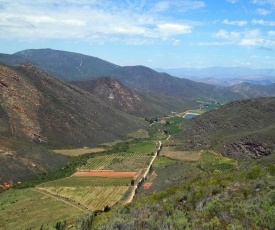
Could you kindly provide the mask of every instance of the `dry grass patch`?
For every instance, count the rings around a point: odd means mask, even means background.
[[[133,138],[139,139],[148,138],[149,136],[147,131],[142,129],[140,129],[136,131],[128,134],[128,137]]]
[[[91,170],[89,171],[79,171],[73,174],[72,176],[76,176],[85,177],[85,176],[92,177],[135,177],[137,173],[138,172],[119,172],[111,170]]]
[[[174,150],[170,147],[163,147],[160,153],[160,156],[164,156],[169,158],[184,161],[196,161],[200,160],[201,156],[203,152],[201,151],[176,151]]]
[[[106,149],[104,148],[87,148],[83,147],[85,148],[71,149],[54,150],[52,150],[56,153],[57,153],[68,156],[76,156],[83,155],[89,153],[96,153],[106,151]]]

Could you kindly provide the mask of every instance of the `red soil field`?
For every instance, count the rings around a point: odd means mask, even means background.
[[[111,170],[92,170],[90,171],[79,171],[73,174],[73,176],[88,176],[93,177],[91,176],[100,177],[134,177],[136,174],[136,172],[118,172]]]

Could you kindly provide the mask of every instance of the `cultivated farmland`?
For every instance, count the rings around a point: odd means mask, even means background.
[[[64,198],[69,201],[74,203],[79,206],[84,207],[90,210],[103,210],[107,206],[111,207],[116,203],[121,200],[124,195],[129,188],[128,186],[80,186],[82,187],[70,185],[70,187],[63,186],[45,187],[41,187],[40,189],[61,198]]]
[[[78,169],[81,171],[98,170],[103,170],[126,171],[139,171],[147,167],[150,162],[156,148],[156,144],[154,141],[150,141],[146,140],[147,141],[142,141],[131,143],[124,143],[120,145],[122,146],[117,147],[117,153],[105,154],[98,155],[88,160],[86,164]]]
[[[156,144],[154,141],[146,140],[141,140],[139,141],[134,141],[117,144],[113,152],[97,153],[90,158],[85,165],[78,167],[78,171],[70,177],[60,179],[41,184],[36,188],[39,190],[55,196],[56,197],[72,203],[86,209],[93,210],[102,210],[107,206],[111,207],[118,202],[127,197],[127,191],[131,191],[131,184],[132,180],[137,180],[137,178],[148,166],[156,149]]]
[[[46,225],[53,226],[59,221],[67,220],[68,225],[74,224],[78,216],[82,215],[83,210],[67,203],[63,201],[31,189],[27,189],[15,190],[12,189],[1,194],[0,199],[0,229],[27,229],[25,228],[39,229],[40,225],[48,226]]]

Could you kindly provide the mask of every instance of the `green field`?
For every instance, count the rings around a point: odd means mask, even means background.
[[[78,204],[87,208],[90,210],[104,210],[104,207],[108,206],[111,207],[116,203],[121,200],[124,195],[129,188],[128,186],[85,186],[74,186],[71,183],[69,187],[64,186],[44,187],[39,188],[44,191],[48,192],[58,197],[61,197],[67,199],[71,202]]]
[[[47,187],[81,187],[108,186],[129,186],[132,179],[132,177],[102,177],[88,176],[84,177],[72,176],[73,177],[65,178],[41,184],[37,187],[42,187],[40,188]]]
[[[127,171],[138,171],[144,168],[149,164],[152,157],[156,148],[156,144],[154,141],[150,141],[146,140],[147,141],[143,141],[127,143],[117,144],[119,145],[115,148],[116,153],[103,154],[97,155],[94,157],[89,159],[84,166],[79,167],[79,170],[104,170]]]
[[[27,229],[25,228],[39,229],[41,225],[48,226],[46,225],[53,226],[59,221],[67,220],[68,225],[74,224],[76,220],[84,211],[66,203],[61,200],[44,194],[31,189],[14,190],[12,189],[1,193],[0,200],[0,229]]]
[[[205,109],[201,109],[199,110],[188,110],[188,112],[198,114],[202,114],[210,110]]]

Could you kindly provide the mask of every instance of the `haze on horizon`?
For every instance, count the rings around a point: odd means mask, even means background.
[[[81,53],[101,58],[119,65],[143,65],[153,68],[175,68],[190,67],[199,68],[215,66],[225,66],[229,67],[240,66],[254,68],[275,68],[275,22],[274,18],[275,6],[275,0],[197,0],[193,1],[189,0],[162,1],[150,0],[67,0],[60,1],[47,0],[20,0],[14,1],[0,0],[0,53],[13,53],[24,49],[41,48],[49,48]]]

